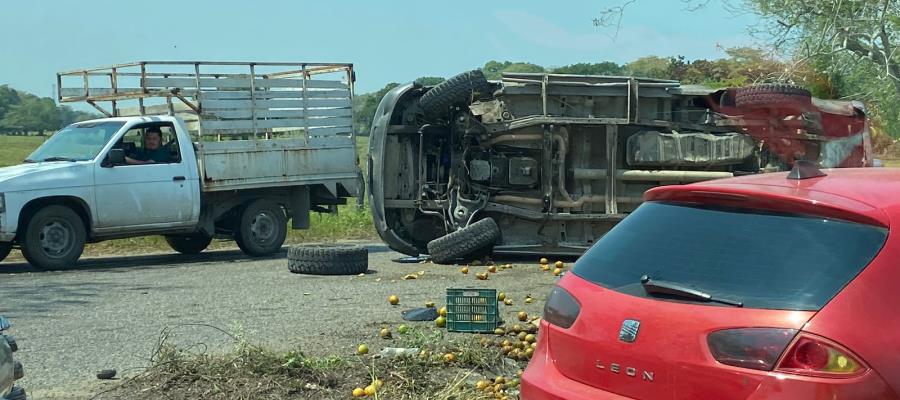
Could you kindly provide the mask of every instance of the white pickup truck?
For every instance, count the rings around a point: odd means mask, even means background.
[[[178,252],[192,254],[202,252],[214,237],[233,238],[246,254],[257,256],[278,252],[285,239],[289,218],[294,229],[308,228],[310,211],[329,212],[362,190],[351,117],[353,73],[351,64],[275,63],[142,62],[58,74],[60,102],[86,101],[109,117],[77,123],[58,131],[19,165],[0,169],[0,261],[16,246],[33,266],[51,270],[75,265],[86,243],[137,236],[164,235],[169,245]],[[121,107],[128,102],[137,102],[136,108]]]

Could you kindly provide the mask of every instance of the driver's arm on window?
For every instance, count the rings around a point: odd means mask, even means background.
[[[140,160],[126,156],[125,158],[126,162],[126,164],[133,165],[151,164],[155,164],[156,162],[155,161],[151,159],[145,160]]]

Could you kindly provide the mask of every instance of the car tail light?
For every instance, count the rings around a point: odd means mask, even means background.
[[[797,334],[797,330],[793,329],[767,328],[740,328],[715,331],[708,335],[707,340],[712,355],[719,363],[738,367],[769,371],[775,367],[776,363]]]
[[[846,377],[858,375],[868,370],[861,361],[848,350],[839,345],[821,337],[803,333],[793,344],[779,363],[775,371],[796,374],[824,377]]]
[[[562,288],[558,287],[554,287],[547,299],[544,308],[543,319],[549,323],[564,328],[568,328],[572,326],[580,313],[580,305],[574,297]]]

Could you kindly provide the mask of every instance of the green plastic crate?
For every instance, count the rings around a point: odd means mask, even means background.
[[[448,288],[446,292],[447,316],[447,330],[454,332],[466,332],[487,333],[492,332],[501,324],[496,289],[454,288]]]

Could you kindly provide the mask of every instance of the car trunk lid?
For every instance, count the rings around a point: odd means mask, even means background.
[[[641,298],[600,287],[575,276],[568,276],[560,285],[582,303],[581,312],[575,324],[567,330],[552,326],[548,333],[550,350],[556,365],[565,376],[591,386],[635,399],[692,398],[741,399],[754,390],[761,376],[759,371],[723,365],[714,359],[709,349],[708,338],[711,333],[726,329],[753,327],[779,328],[791,333],[799,330],[815,313],[805,311],[766,310],[694,304]]]

